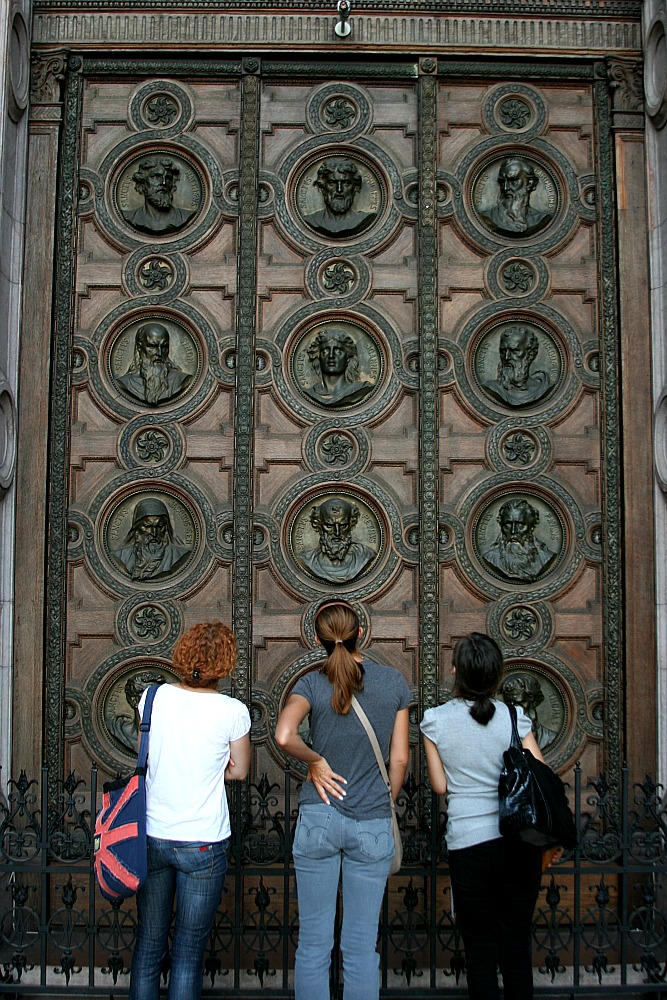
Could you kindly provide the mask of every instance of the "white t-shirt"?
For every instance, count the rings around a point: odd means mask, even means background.
[[[149,836],[176,841],[219,842],[230,836],[229,812],[224,780],[224,772],[230,757],[230,742],[240,739],[251,730],[248,708],[238,700],[222,694],[205,694],[183,689],[170,684],[164,684],[157,690],[152,711],[146,784],[147,810],[147,832]],[[142,716],[146,697],[145,691],[139,703],[139,710]]]

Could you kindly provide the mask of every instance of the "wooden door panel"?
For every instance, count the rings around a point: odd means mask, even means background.
[[[176,637],[196,621],[231,617],[233,530],[232,503],[235,314],[240,96],[238,82],[210,84],[197,81],[90,79],[83,88],[70,443],[68,584],[64,765],[83,773],[94,759],[106,774],[127,768],[133,759],[136,696],[151,678],[170,680],[169,657]],[[138,544],[137,526],[161,523],[160,555],[149,555],[149,542]],[[146,176],[165,177],[156,188],[167,199],[151,214]]]
[[[439,231],[440,316],[443,348],[448,360],[440,395],[440,449],[443,543],[441,570],[441,688],[450,691],[451,648],[459,636],[473,627],[499,636],[508,662],[506,694],[530,704],[536,734],[549,759],[563,769],[577,757],[592,773],[601,767],[603,663],[602,650],[602,504],[600,400],[600,339],[597,285],[598,253],[595,202],[596,167],[591,89],[587,87],[511,84],[441,85],[438,108],[438,154],[444,192]],[[510,535],[512,518],[520,521],[527,535],[519,542]]]
[[[298,675],[318,658],[311,647],[313,614],[321,602],[338,595],[358,606],[374,656],[399,667],[416,689],[418,681],[414,617],[417,599],[418,419],[417,379],[408,366],[409,356],[416,357],[417,259],[415,207],[405,196],[415,185],[418,166],[416,88],[387,85],[267,83],[261,94],[260,173],[272,193],[260,223],[258,267],[258,343],[270,345],[274,377],[258,383],[255,447],[255,520],[270,526],[272,563],[256,567],[255,592],[263,613],[257,630],[253,689],[272,718]],[[349,379],[342,395],[319,396],[314,341],[324,331],[350,338],[359,374]],[[351,163],[358,185],[339,230],[328,231],[323,190],[317,183],[327,162],[335,168]],[[312,521],[329,504],[340,504],[346,517],[350,557],[330,558]],[[350,556],[355,546],[361,554],[356,565]]]
[[[550,760],[565,771],[578,758],[591,774],[603,766],[604,748],[619,759],[618,665],[608,666],[605,645],[605,502],[608,477],[601,374],[610,363],[604,346],[597,200],[601,168],[591,83],[550,80],[489,83],[422,61],[421,76],[375,79],[362,68],[340,80],[317,78],[295,66],[266,75],[253,60],[245,80],[87,78],[82,94],[70,424],[65,692],[64,765],[82,770],[93,758],[110,774],[130,762],[135,689],[156,675],[170,681],[169,658],[175,639],[193,623],[213,617],[252,625],[251,660],[239,670],[240,694],[252,701],[257,770],[276,774],[284,759],[271,740],[276,716],[295,679],[320,659],[313,641],[313,618],[321,602],[340,596],[359,609],[370,654],[402,670],[418,699],[449,696],[452,646],[463,633],[479,628],[499,637],[508,660],[509,696],[534,700],[535,728]],[[438,481],[438,679],[421,644],[431,536],[422,499],[431,464]],[[428,404],[429,275],[438,275],[432,318],[438,337],[437,398]],[[145,160],[155,160],[169,190],[155,221],[146,196]],[[437,254],[429,256],[426,188],[433,169]],[[145,517],[162,525],[159,560],[141,540]],[[530,197],[502,205],[497,195],[517,183],[516,160]],[[169,369],[144,365],[151,350]],[[507,541],[522,526],[529,544]],[[437,450],[430,451],[430,420],[437,431]]]

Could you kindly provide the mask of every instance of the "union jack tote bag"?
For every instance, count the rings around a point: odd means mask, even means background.
[[[136,769],[129,778],[119,778],[103,785],[102,806],[96,818],[94,840],[94,869],[101,893],[109,902],[118,902],[136,893],[146,878],[147,869],[146,814],[145,780],[149,741],[149,734],[153,702],[158,686],[152,686],[147,691],[142,722],[140,726],[141,737]]]

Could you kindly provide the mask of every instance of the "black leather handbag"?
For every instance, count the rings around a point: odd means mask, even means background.
[[[562,780],[550,767],[533,756],[530,751],[522,747],[518,732],[516,709],[511,703],[509,707],[512,724],[512,738],[509,748],[503,753],[503,766],[499,780],[499,829],[503,836],[515,837],[542,848],[561,846],[568,849],[575,848],[577,841],[577,831]]]

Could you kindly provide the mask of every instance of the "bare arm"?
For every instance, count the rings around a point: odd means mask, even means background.
[[[310,710],[310,704],[303,696],[294,694],[290,696],[278,719],[275,735],[276,742],[285,752],[308,765],[308,780],[312,781],[318,793],[324,802],[329,805],[329,794],[341,800],[346,794],[343,785],[347,783],[345,779],[331,770],[326,759],[307,746],[299,734],[299,727]]]
[[[434,791],[438,794],[446,794],[447,790],[447,777],[436,744],[428,738],[424,736],[424,745],[428,771],[429,780]]]
[[[250,733],[237,740],[230,741],[230,759],[225,772],[225,780],[241,780],[245,779],[249,772],[251,760],[251,750]]]
[[[407,768],[409,757],[409,728],[408,707],[397,712],[392,732],[390,744],[388,773],[391,787],[392,799],[396,800],[401,790]]]
[[[529,750],[534,757],[539,760],[546,763],[532,730],[522,739],[522,747]]]

